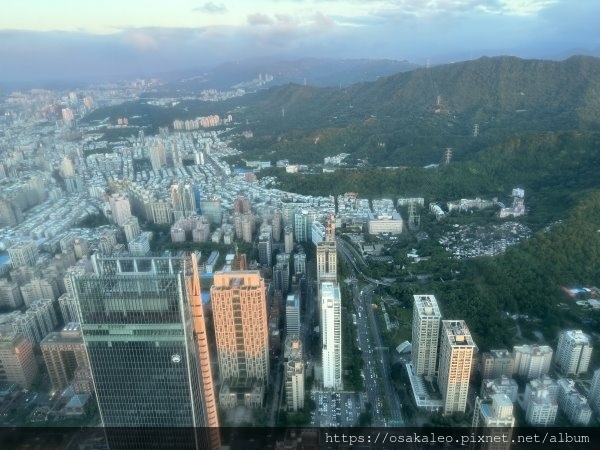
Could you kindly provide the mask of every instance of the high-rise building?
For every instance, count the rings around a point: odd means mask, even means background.
[[[152,166],[152,169],[156,171],[157,170],[166,165],[166,155],[164,143],[160,140],[149,146],[148,151],[149,158]]]
[[[19,286],[16,282],[9,281],[4,279],[0,279],[0,307],[4,307],[12,309],[15,309],[19,307],[23,304],[23,300]]]
[[[23,335],[11,333],[6,335],[0,335],[0,382],[4,382],[15,383],[24,388],[29,388],[38,373],[38,368],[31,344]]]
[[[294,245],[294,241],[293,228],[290,226],[286,226],[284,229],[284,251],[289,254],[292,253]]]
[[[112,216],[112,220],[119,226],[123,226],[131,216],[131,208],[129,199],[126,195],[120,194],[114,194],[109,197],[109,202]]]
[[[23,300],[26,306],[28,307],[37,300],[42,299],[49,299],[54,300],[58,298],[59,291],[57,283],[55,279],[35,278],[27,283],[22,285],[20,289]]]
[[[580,330],[567,330],[560,334],[555,360],[558,368],[564,375],[578,375],[587,372],[592,353],[591,338]]]
[[[455,412],[465,412],[474,351],[476,346],[464,321],[460,320],[442,320],[442,324],[440,342],[439,385],[444,405],[443,413],[447,414]]]
[[[171,191],[170,191],[173,210],[174,221],[176,222],[182,218],[196,215],[196,207],[194,187],[195,187],[189,180],[184,183],[180,182],[171,186]]]
[[[57,326],[58,322],[52,299],[41,299],[33,302],[26,311],[26,312],[17,316],[13,322],[13,329],[17,332],[21,333],[33,345],[39,344],[43,338]]]
[[[129,242],[128,243],[128,249],[131,254],[137,256],[144,256],[149,254],[150,250],[150,242],[152,238],[152,232],[146,231],[141,233],[136,237]]]
[[[258,245],[259,261],[262,266],[268,267],[272,267],[272,253],[273,249],[272,242],[272,230],[270,225],[262,225],[260,228],[259,240]]]
[[[290,285],[290,255],[285,253],[279,253],[276,257],[276,263],[273,269],[273,280],[274,288],[282,291],[282,294],[285,295],[288,293]]]
[[[341,295],[339,285],[333,282],[323,282],[320,289],[321,301],[321,326],[322,348],[323,387],[337,390],[341,390],[343,386],[342,371],[342,352],[341,307]]]
[[[323,281],[337,281],[337,250],[335,242],[323,241],[318,244],[316,256],[317,264],[317,280],[319,283]]]
[[[284,352],[285,366],[285,388],[287,409],[290,411],[297,411],[304,407],[305,388],[305,375],[301,341],[297,338],[289,336],[286,339]]]
[[[300,336],[300,296],[298,292],[287,295],[286,306],[286,336]]]
[[[12,268],[17,268],[23,266],[33,266],[35,263],[37,258],[38,252],[37,246],[35,242],[31,240],[17,242],[7,249],[11,262]]]
[[[64,156],[60,164],[60,170],[59,168],[60,173],[63,178],[69,177],[73,177],[75,174],[72,161],[71,160],[68,156]]]
[[[207,218],[211,224],[221,225],[222,221],[222,215],[221,198],[218,196],[210,196],[203,199],[202,198],[200,207],[203,216]]]
[[[527,345],[513,346],[513,366],[514,374],[525,378],[529,380],[548,374],[552,359],[553,352],[552,348],[548,346]]]
[[[136,237],[140,235],[141,231],[137,217],[132,216],[123,223],[123,229],[125,236],[126,240],[128,243],[135,239]]]
[[[79,304],[82,333],[89,361],[101,419],[104,427],[142,427],[147,430],[148,437],[165,439],[163,448],[217,448],[218,436],[213,434],[200,435],[201,427],[218,426],[209,354],[200,293],[196,254],[189,257],[105,257],[94,255],[92,259],[94,274],[73,275],[73,289]],[[145,448],[138,434],[115,432],[114,439],[119,440],[119,445],[133,445],[127,448]],[[161,428],[161,433],[152,433],[148,427]]]
[[[509,449],[512,443],[512,430],[515,420],[513,414],[513,403],[505,394],[495,394],[488,398],[483,398],[477,397],[475,403],[475,409],[472,422],[472,428],[475,432],[476,437],[483,437],[482,442],[474,442],[470,448],[484,450],[505,450]],[[482,433],[482,436],[477,435],[478,431]]]
[[[442,317],[435,296],[431,295],[414,295],[413,321],[412,328],[412,361],[414,374],[419,375],[434,376],[436,371],[440,326]]]
[[[317,281],[319,284],[324,281],[337,281],[337,248],[335,238],[335,224],[333,218],[330,217],[325,233],[324,240],[316,244]]]
[[[498,350],[492,350],[483,353],[480,362],[480,370],[482,379],[495,379],[503,376],[507,377],[511,377],[513,373],[513,358],[510,352],[506,349],[502,349]]]
[[[558,409],[558,402],[559,386],[557,382],[546,375],[540,378],[531,380],[527,383],[523,399],[523,408],[526,414],[526,421],[529,425],[536,426],[550,426],[554,425]]]
[[[576,389],[574,381],[571,379],[562,378],[557,381],[559,386],[558,403],[559,408],[567,417],[570,422],[576,426],[584,426],[588,425],[591,419],[592,412],[587,399]]]
[[[302,274],[306,274],[306,255],[302,250],[301,252],[295,253],[294,256],[294,274],[297,275]]]
[[[230,393],[237,390],[241,393],[247,393],[256,388],[263,392],[269,375],[269,340],[265,283],[258,271],[243,271],[217,272],[214,276],[214,283],[211,289],[211,298],[219,366],[219,372],[222,385],[220,397],[230,397]],[[255,396],[248,397],[249,402],[256,401]],[[235,406],[227,401],[222,401],[230,406]]]
[[[66,324],[64,328],[59,332],[50,332],[42,341],[40,346],[53,389],[57,391],[61,391],[68,386],[75,374],[77,368],[89,369],[89,365],[84,343],[79,323],[74,322]]]
[[[251,211],[250,207],[250,203],[249,199],[245,196],[238,196],[234,201],[233,205],[233,209],[234,213],[247,213]]]
[[[312,224],[312,221],[308,211],[304,210],[303,211],[294,215],[294,231],[295,241],[300,242],[307,242],[309,239],[309,231]]]
[[[597,369],[594,373],[588,397],[589,404],[596,414],[600,414],[600,369]]]

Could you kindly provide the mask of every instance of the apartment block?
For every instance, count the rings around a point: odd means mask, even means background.
[[[555,361],[560,372],[565,375],[578,375],[587,372],[592,352],[591,339],[589,335],[585,334],[580,330],[568,330],[562,332],[559,337]]]
[[[529,380],[548,374],[552,359],[553,352],[552,348],[548,346],[527,345],[513,346],[513,354],[514,367],[513,365],[514,374],[525,378]]]
[[[443,413],[448,414],[455,412],[466,412],[467,399],[473,359],[476,346],[464,321],[460,320],[442,320],[440,343],[440,354],[438,382],[444,404]]]
[[[431,295],[414,295],[413,319],[412,330],[412,359],[414,374],[419,375],[434,376],[436,373],[436,368],[438,352],[438,347],[441,319],[441,314],[435,296]]]

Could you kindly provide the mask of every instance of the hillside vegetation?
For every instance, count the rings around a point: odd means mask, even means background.
[[[254,139],[239,141],[239,148],[246,151],[248,159],[263,157],[269,159],[286,158],[299,163],[322,162],[322,157],[343,152],[352,154],[355,159],[366,159],[373,165],[393,166],[420,165],[439,162],[446,147],[453,147],[455,159],[464,159],[515,134],[565,130],[600,130],[600,60],[592,57],[575,57],[560,62],[499,57],[419,69],[398,74],[370,83],[359,83],[342,89],[309,87],[294,85],[278,87],[244,99],[248,106],[242,115],[256,135]],[[475,123],[479,125],[479,136],[472,136]]]

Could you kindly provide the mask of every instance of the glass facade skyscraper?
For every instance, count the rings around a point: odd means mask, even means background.
[[[186,427],[186,431],[180,430],[173,432],[172,441],[162,443],[159,448],[166,448],[170,445],[176,448],[212,448],[211,433],[197,433],[198,427],[218,426],[209,357],[201,305],[196,256],[187,257],[93,257],[94,274],[74,275],[73,282],[75,295],[79,303],[81,327],[92,374],[101,417],[104,427],[145,427],[164,428]],[[139,448],[131,444],[122,448]],[[122,432],[119,441],[124,437]]]

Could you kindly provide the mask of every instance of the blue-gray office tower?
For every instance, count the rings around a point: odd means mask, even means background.
[[[123,256],[111,257],[93,255],[94,273],[72,276],[74,291],[79,304],[81,327],[91,370],[102,423],[106,427],[110,449],[145,449],[157,448],[214,449],[219,447],[218,422],[200,292],[196,255],[184,256],[140,257]]]

